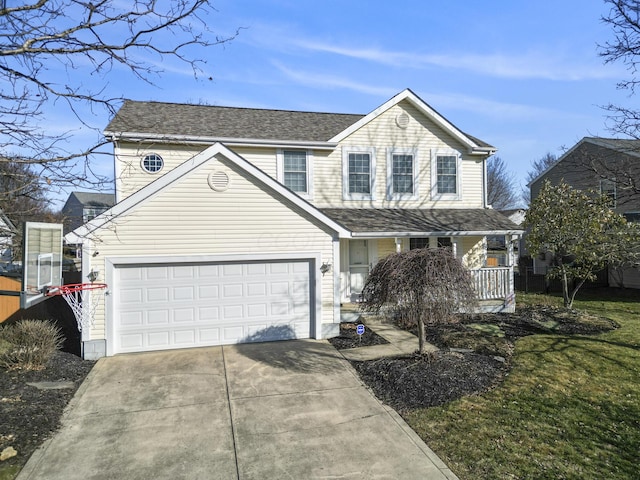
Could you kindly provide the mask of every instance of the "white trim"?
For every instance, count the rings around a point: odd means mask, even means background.
[[[122,256],[105,258],[105,278],[109,289],[105,298],[104,337],[106,341],[106,356],[114,356],[115,334],[113,326],[117,314],[116,306],[114,282],[116,268],[137,265],[144,266],[155,265],[197,263],[224,263],[228,262],[239,263],[267,261],[308,261],[310,266],[310,295],[310,320],[313,333],[315,339],[322,339],[322,277],[319,268],[322,263],[321,253],[315,252],[292,252],[288,253],[259,254],[189,255],[178,255]]]
[[[615,208],[617,207],[617,202],[618,198],[617,193],[617,183],[616,179],[612,179],[604,178],[605,179],[600,179],[599,184],[599,191],[601,196],[605,195],[609,196],[609,194],[604,192],[603,189],[603,184],[604,182],[608,183],[613,186],[613,198],[612,207]]]
[[[332,241],[333,251],[333,316],[334,314],[333,323],[339,323],[341,318],[341,270],[341,260],[340,241],[339,237],[334,237]]]
[[[356,131],[402,101],[407,100],[426,116],[448,133],[467,147],[469,154],[490,155],[494,154],[498,150],[493,147],[484,147],[479,145],[462,132],[409,89],[406,89],[401,92],[343,131],[328,141],[339,143]]]
[[[386,195],[388,200],[417,200],[419,197],[419,161],[417,148],[403,148],[389,147],[387,150],[387,193]],[[413,193],[393,193],[393,155],[412,155],[412,161]]]
[[[298,208],[341,236],[350,237],[350,232],[340,225],[325,215],[312,205],[255,166],[220,143],[216,143],[165,174],[128,197],[91,221],[66,235],[65,239],[68,243],[75,244],[81,243],[81,239],[89,235],[96,230],[103,227],[115,219],[129,214],[170,185],[204,164],[214,159],[224,162],[230,162],[252,176],[278,195],[284,198]],[[283,202],[286,206],[289,202]]]
[[[461,231],[423,232],[353,232],[350,237],[354,239],[371,238],[391,238],[395,237],[406,238],[434,237],[457,236],[470,236],[515,235],[520,235],[524,234],[524,230],[503,230],[499,231]]]
[[[375,190],[376,188],[376,151],[375,147],[349,146],[342,146],[342,169],[343,177],[342,181],[343,185],[343,200],[376,200]],[[349,154],[365,153],[370,155],[370,194],[358,193],[349,193]]]
[[[156,143],[200,145],[212,145],[216,143],[222,143],[228,146],[241,147],[250,147],[254,146],[277,148],[296,148],[322,150],[334,150],[338,142],[307,141],[290,141],[274,139],[262,139],[219,137],[198,136],[192,135],[174,135],[151,133],[103,131],[105,136],[115,142],[120,141],[152,141]]]
[[[462,178],[462,157],[459,151],[449,149],[431,149],[431,194],[430,196],[432,200],[462,200],[462,193],[461,191],[463,183]],[[438,193],[437,180],[437,158],[441,156],[456,156],[456,194],[445,193],[445,194]]]
[[[294,192],[299,196],[307,200],[313,200],[313,165],[314,161],[313,156],[313,151],[308,149],[300,148],[290,148],[279,148],[276,153],[276,173],[278,181],[284,185],[284,151],[304,152],[306,156],[306,176],[307,192]]]

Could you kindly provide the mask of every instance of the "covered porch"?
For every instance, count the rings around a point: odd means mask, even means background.
[[[369,272],[378,261],[392,253],[418,248],[450,247],[454,255],[471,271],[480,304],[478,310],[485,312],[514,311],[515,299],[513,253],[514,246],[522,233],[515,224],[498,212],[490,209],[474,210],[391,210],[369,209],[326,209],[322,211],[351,231],[351,238],[340,240],[340,265],[339,269],[340,299],[342,304],[358,303]],[[487,241],[488,236],[503,236],[508,253],[506,265],[496,266],[488,254]]]

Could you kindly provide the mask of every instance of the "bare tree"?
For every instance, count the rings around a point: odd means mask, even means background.
[[[512,172],[508,171],[506,163],[499,156],[492,156],[487,163],[487,198],[488,202],[494,209],[501,210],[516,208],[518,203],[518,197],[516,193],[515,178]]]
[[[611,27],[614,39],[600,46],[600,55],[606,63],[612,63],[620,61],[627,67],[630,74],[630,78],[618,82],[618,88],[628,90],[634,95],[640,81],[637,74],[640,63],[639,57],[640,51],[640,6],[638,0],[604,0],[611,7],[608,15],[602,17],[602,21]],[[640,111],[627,106],[609,104],[605,108],[610,112],[611,128],[615,133],[638,139],[640,138]]]
[[[382,310],[387,308],[394,313],[404,322],[418,327],[419,351],[423,355],[426,342],[426,334],[425,325],[450,322],[454,314],[462,310],[469,310],[477,303],[476,295],[470,271],[453,255],[451,249],[446,247],[434,249],[424,248],[392,254],[379,261],[369,275],[362,292],[363,299],[362,310],[378,314]]]
[[[80,184],[84,182],[100,183],[106,179],[92,171],[90,156],[100,151],[104,142],[91,118],[101,112],[114,113],[123,96],[119,91],[112,95],[108,93],[111,75],[129,75],[153,85],[162,73],[161,65],[171,59],[177,59],[198,74],[204,62],[194,57],[194,47],[207,47],[228,42],[231,37],[221,38],[210,33],[206,16],[213,11],[208,0],[133,0],[129,2],[110,0],[85,1],[79,0],[34,0],[0,5],[0,161],[24,164],[50,188]],[[78,127],[95,128],[95,143],[80,151],[68,147],[71,131],[51,133],[47,128],[56,122],[48,116],[53,108],[75,121]]]
[[[558,160],[557,156],[549,152],[547,152],[544,156],[531,162],[531,168],[527,174],[526,181],[527,185],[523,187],[522,194],[522,198],[527,206],[531,201],[531,194],[529,184],[549,168],[556,164]]]

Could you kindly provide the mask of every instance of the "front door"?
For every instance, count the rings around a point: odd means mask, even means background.
[[[349,267],[350,285],[351,301],[358,301],[361,293],[370,270],[369,259],[369,248],[367,240],[352,240],[349,244]]]

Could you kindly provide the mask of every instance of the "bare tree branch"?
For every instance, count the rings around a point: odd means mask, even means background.
[[[516,208],[518,203],[518,195],[516,194],[515,179],[513,173],[508,171],[506,163],[499,157],[493,156],[487,161],[487,198],[489,205],[498,210],[503,210]]]
[[[0,9],[0,150],[0,161],[30,165],[30,170],[52,188],[89,183],[98,185],[111,179],[97,175],[90,162],[93,155],[111,153],[102,148],[106,143],[100,133],[101,125],[94,125],[91,120],[92,113],[114,114],[123,98],[122,92],[111,93],[109,77],[116,67],[125,70],[134,77],[153,85],[162,73],[162,69],[156,66],[173,58],[190,67],[196,78],[201,72],[206,60],[197,56],[198,48],[221,45],[231,40],[237,33],[227,37],[216,36],[207,28],[211,20],[206,16],[216,12],[208,0],[133,0],[127,3],[114,0],[83,1],[79,0],[38,0]],[[81,127],[88,127],[95,132],[96,142],[80,152],[67,147],[75,132],[48,133],[49,117],[52,108],[67,114]],[[3,192],[0,192],[0,208],[2,204]]]

